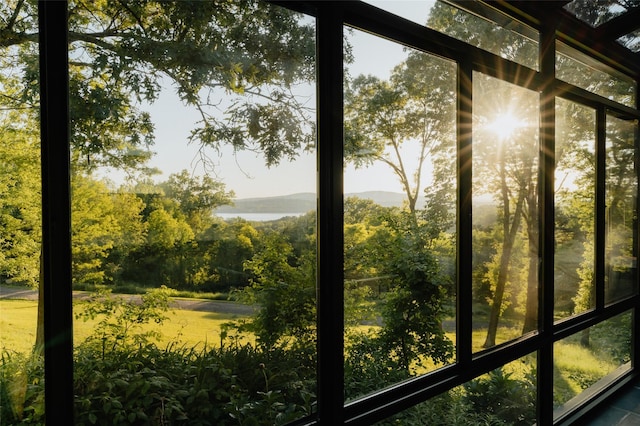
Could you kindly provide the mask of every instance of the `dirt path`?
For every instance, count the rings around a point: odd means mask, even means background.
[[[227,301],[196,299],[180,298],[172,298],[171,305],[174,309],[222,313],[226,314],[247,315],[252,315],[255,311],[255,307]],[[36,290],[7,286],[0,286],[0,299],[12,299],[37,300],[38,294]],[[117,295],[128,301],[137,302],[141,299],[139,295]],[[74,299],[79,299],[86,298],[89,293],[85,292],[73,292]]]

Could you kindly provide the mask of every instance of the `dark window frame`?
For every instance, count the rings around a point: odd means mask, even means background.
[[[639,378],[640,339],[634,337],[640,329],[640,298],[636,273],[634,295],[605,306],[603,274],[597,271],[597,304],[594,310],[557,322],[553,322],[553,263],[554,203],[553,196],[555,98],[560,97],[595,108],[597,112],[597,141],[599,153],[603,150],[607,114],[626,119],[640,120],[639,102],[636,95],[636,108],[627,107],[555,79],[555,43],[559,38],[553,26],[540,26],[540,71],[532,70],[364,3],[356,2],[336,2],[274,1],[279,5],[313,15],[317,18],[318,200],[318,409],[316,417],[300,420],[298,424],[370,424],[394,414],[532,352],[538,353],[538,424],[553,424],[553,344],[559,340],[628,310],[633,311],[631,369],[614,379],[598,393],[586,397],[584,403],[555,421],[558,425],[571,423],[631,381]],[[458,152],[458,258],[471,258],[471,171],[469,167],[472,146],[471,125],[472,72],[477,71],[541,93],[540,172],[540,255],[542,266],[539,285],[539,331],[473,355],[471,349],[471,305],[469,297],[457,297],[457,362],[434,372],[393,386],[344,405],[343,395],[343,300],[342,289],[325,283],[343,282],[342,190],[343,29],[345,24],[414,48],[453,60],[458,64],[457,133]],[[44,301],[46,346],[45,351],[45,405],[47,422],[73,424],[73,347],[71,333],[73,320],[71,315],[68,90],[66,1],[40,1],[41,121],[42,140]],[[470,294],[471,263],[458,261],[458,295]],[[596,223],[603,224],[604,159],[598,165]],[[602,231],[596,230],[596,271],[603,269],[604,241]],[[636,126],[636,158],[640,157],[638,131]],[[637,254],[640,250],[636,226],[634,246]]]

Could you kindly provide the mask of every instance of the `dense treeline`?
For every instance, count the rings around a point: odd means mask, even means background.
[[[315,221],[313,212],[298,218],[284,218],[276,222],[252,223],[239,218],[226,221],[214,216],[213,208],[230,203],[233,192],[225,192],[224,185],[208,177],[195,177],[183,171],[158,184],[149,181],[116,187],[86,174],[75,174],[72,179],[72,225],[73,283],[76,289],[103,285],[122,288],[129,286],[155,287],[166,286],[180,290],[227,293],[231,288],[241,288],[249,284],[253,276],[244,264],[269,244],[275,244],[269,235],[277,234],[283,243],[291,246],[291,258],[296,259],[314,248]],[[3,214],[0,226],[3,237],[3,254],[0,264],[0,274],[5,282],[36,286],[38,277],[39,227],[38,182],[34,173],[30,175],[23,170],[0,193],[3,199]],[[26,151],[13,151],[13,157],[23,156]],[[14,192],[19,188],[20,197]]]

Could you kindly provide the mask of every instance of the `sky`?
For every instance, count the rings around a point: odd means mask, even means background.
[[[237,199],[291,194],[316,191],[316,155],[302,153],[295,162],[283,161],[279,166],[269,169],[265,167],[263,158],[253,152],[241,152],[234,156],[232,149],[224,149],[219,153],[210,148],[202,151],[215,165],[212,175],[225,183],[227,190],[233,190]],[[151,150],[156,152],[149,164],[163,172],[154,179],[159,182],[166,180],[169,175],[186,169],[196,176],[206,172],[200,160],[200,145],[188,143],[189,131],[194,128],[199,117],[195,109],[185,107],[170,87],[165,87],[158,100],[151,105],[145,105],[144,109],[149,111],[155,126],[155,143]],[[354,76],[361,74],[372,74],[382,78],[388,78],[391,69],[406,57],[402,46],[355,30],[349,37],[353,47],[354,63],[350,65],[350,74]],[[403,192],[398,180],[386,166],[378,165],[370,168],[356,170],[352,167],[346,167],[344,179],[344,193],[352,193],[371,191],[384,191]],[[374,5],[392,11],[410,19],[424,22],[431,6],[423,1],[369,1]],[[111,172],[107,177],[117,184],[123,180],[121,175]]]

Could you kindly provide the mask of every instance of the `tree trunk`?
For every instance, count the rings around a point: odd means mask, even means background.
[[[538,252],[538,245],[539,231],[538,233],[536,186],[532,186],[528,199],[528,212],[527,223],[528,245],[528,255],[529,261],[527,277],[527,293],[525,314],[525,318],[523,328],[523,334],[536,330],[538,325],[538,261],[539,257]]]
[[[487,332],[487,336],[483,347],[488,348],[496,345],[497,328],[507,280],[508,276],[508,269],[513,247],[523,213],[524,191],[520,191],[511,225],[509,225],[509,207],[508,190],[506,182],[506,173],[503,166],[501,169],[502,193],[504,210],[503,225],[503,242],[497,281],[491,308]]]
[[[36,337],[34,348],[34,354],[39,355],[43,353],[45,340],[44,335],[44,276],[43,253],[43,248],[41,244],[40,258],[38,292],[38,307],[37,314]]]

